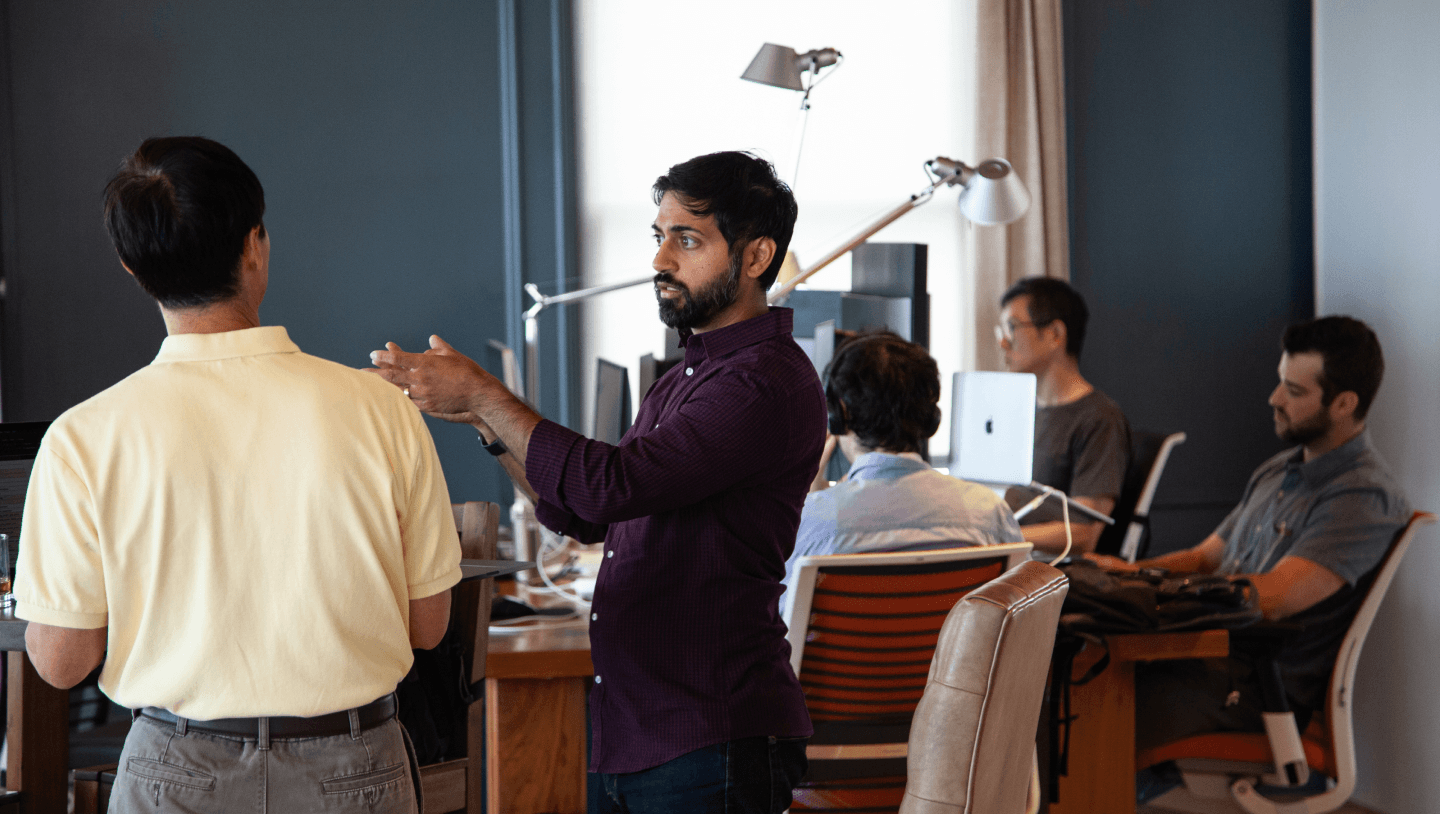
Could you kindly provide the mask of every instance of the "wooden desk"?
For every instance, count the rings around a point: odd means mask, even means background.
[[[1111,662],[1091,683],[1071,688],[1071,712],[1075,717],[1070,729],[1068,775],[1060,778],[1058,801],[1050,804],[1049,814],[1135,814],[1135,663],[1173,659],[1225,657],[1228,653],[1228,630],[1213,630],[1182,633],[1109,636]],[[1074,672],[1080,675],[1099,659],[1104,651],[1089,646],[1075,659]]]
[[[591,662],[587,616],[563,625],[520,632],[491,632],[486,673],[487,810],[492,814],[583,814],[586,810],[586,694],[594,672]]]
[[[14,618],[12,610],[0,611],[0,649],[7,651],[8,667],[6,677],[8,700],[6,737],[8,741],[7,790],[21,793],[20,810],[29,814],[63,814],[68,807],[68,741],[69,707],[68,692],[51,687],[41,679],[25,653],[24,636],[27,622]]]

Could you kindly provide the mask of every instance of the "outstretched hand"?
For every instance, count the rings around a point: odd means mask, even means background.
[[[475,362],[455,349],[437,335],[429,337],[430,348],[422,354],[405,352],[395,343],[387,341],[385,349],[371,352],[371,361],[377,367],[368,369],[400,388],[423,412],[441,419],[458,423],[476,423],[480,421],[478,414],[480,407],[491,388],[505,389],[503,385]]]

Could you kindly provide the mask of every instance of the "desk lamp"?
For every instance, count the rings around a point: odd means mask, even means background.
[[[797,154],[791,184],[792,190],[798,181],[798,173],[808,119],[810,93],[821,80],[821,69],[832,66],[838,67],[844,60],[843,55],[834,48],[815,49],[799,55],[792,48],[765,43],[742,75],[741,79],[790,90],[803,91],[800,109],[802,118],[799,137],[796,149]],[[808,85],[803,82],[806,72],[811,76]]]
[[[1030,201],[1027,190],[1007,160],[1000,158],[987,159],[974,168],[943,156],[926,161],[924,168],[931,182],[926,188],[912,195],[904,202],[872,223],[856,235],[792,278],[768,297],[770,305],[783,304],[794,289],[805,280],[907,213],[929,201],[937,189],[947,186],[962,187],[959,203],[961,213],[972,222],[982,225],[998,225],[1011,223],[1026,214]]]

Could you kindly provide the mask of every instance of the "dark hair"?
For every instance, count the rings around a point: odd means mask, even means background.
[[[749,153],[732,151],[703,155],[673,166],[653,185],[653,199],[658,206],[667,192],[675,193],[686,210],[699,217],[714,215],[717,227],[728,244],[732,264],[737,264],[746,246],[757,238],[767,237],[775,240],[776,252],[768,268],[758,280],[762,289],[768,289],[778,276],[792,236],[798,208],[790,188],[778,178],[771,163]]]
[[[1322,369],[1319,381],[1322,391],[1322,404],[1328,406],[1339,393],[1352,390],[1357,396],[1356,419],[1364,419],[1383,379],[1384,361],[1378,337],[1365,323],[1347,316],[1331,316],[1289,326],[1283,334],[1281,350],[1290,355],[1309,352],[1319,353],[1322,358]]]
[[[1023,278],[1010,287],[1001,298],[1000,304],[1002,308],[1011,301],[1021,296],[1029,296],[1028,310],[1030,318],[1037,329],[1059,320],[1066,326],[1066,351],[1069,356],[1078,359],[1082,350],[1088,319],[1088,308],[1079,293],[1067,283],[1059,279],[1035,276]]]
[[[853,431],[862,445],[897,452],[920,452],[925,441],[935,433],[940,423],[940,378],[937,364],[923,346],[906,341],[890,331],[863,332],[839,347],[826,370],[826,405],[833,416],[843,415],[842,431]]]
[[[118,254],[142,288],[162,305],[173,308],[192,307],[229,299],[238,293],[240,261],[247,235],[258,225],[263,236],[264,193],[257,176],[234,152],[219,143],[201,137],[148,138],[123,164],[105,188],[105,223]]]

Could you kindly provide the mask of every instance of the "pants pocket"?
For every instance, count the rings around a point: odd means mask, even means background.
[[[408,773],[408,766],[399,764],[358,774],[336,777],[322,782],[322,790],[328,794],[337,794],[363,792],[401,780]]]
[[[149,759],[132,757],[126,760],[125,769],[131,774],[151,780],[206,791],[214,790],[216,783],[216,778],[205,773],[177,765]]]

